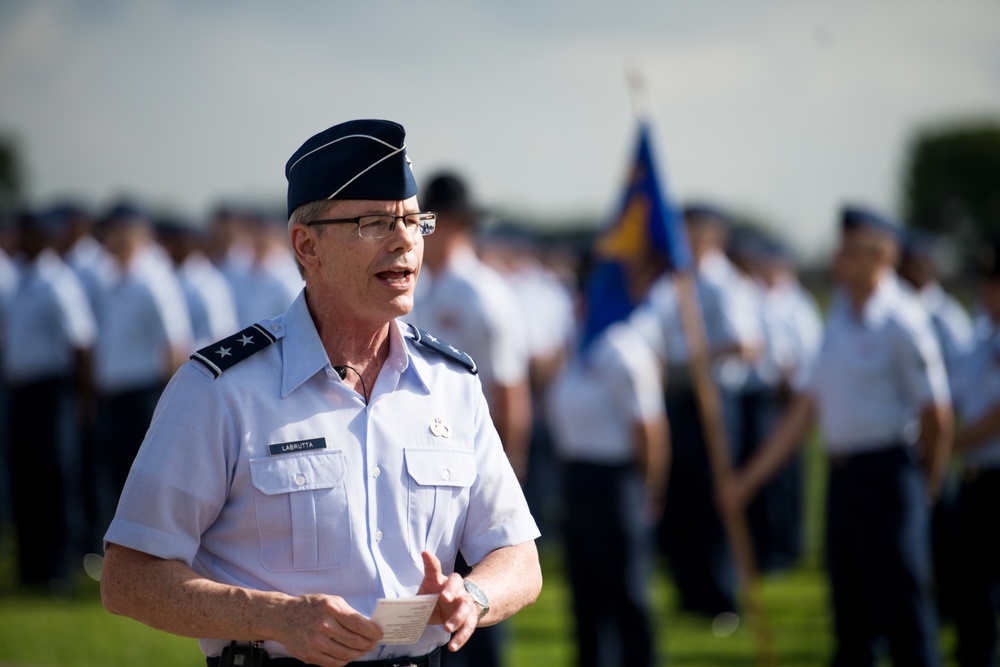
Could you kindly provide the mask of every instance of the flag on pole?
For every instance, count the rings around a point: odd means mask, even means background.
[[[691,267],[692,261],[686,233],[680,214],[664,190],[654,154],[651,127],[648,121],[640,121],[637,146],[621,201],[609,226],[598,237],[592,250],[592,263],[586,285],[587,309],[582,342],[584,348],[609,325],[628,316],[646,295],[651,284],[667,271],[685,270]]]

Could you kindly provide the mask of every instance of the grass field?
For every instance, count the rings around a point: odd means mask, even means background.
[[[164,634],[127,619],[111,616],[101,607],[98,584],[80,572],[80,589],[72,599],[61,601],[13,588],[13,563],[9,553],[11,540],[5,540],[0,562],[0,667],[121,667],[141,665],[164,667],[192,667],[205,664],[194,640]],[[810,667],[828,664],[832,643],[826,584],[820,566],[823,462],[812,445],[807,453],[808,486],[806,534],[808,553],[803,563],[791,571],[761,578],[759,591],[776,662],[783,667]],[[755,636],[746,618],[732,635],[716,637],[709,620],[677,612],[671,580],[661,569],[655,576],[651,592],[655,610],[659,664],[681,667],[744,666],[757,665]],[[509,621],[509,667],[572,667],[574,659],[568,589],[562,574],[562,554],[558,544],[542,541],[541,553],[545,582],[539,601]],[[947,628],[942,638],[947,651],[951,649],[951,633]]]

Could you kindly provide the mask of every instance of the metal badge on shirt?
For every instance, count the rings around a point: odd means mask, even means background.
[[[443,422],[442,417],[435,417],[434,420],[430,426],[431,433],[435,436],[445,438],[451,438],[451,430],[449,426]]]
[[[268,447],[270,456],[294,453],[312,450],[326,449],[327,445],[324,437],[320,437],[311,439],[272,444]]]

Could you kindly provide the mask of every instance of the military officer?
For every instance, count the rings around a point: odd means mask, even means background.
[[[955,450],[961,461],[961,479],[956,510],[956,535],[954,557],[956,584],[955,617],[958,634],[958,662],[963,667],[995,665],[997,661],[998,623],[1000,592],[1000,553],[995,533],[996,509],[1000,504],[1000,237],[984,245],[980,283],[980,299],[989,327],[968,352],[957,360],[952,376],[956,409],[961,422],[955,437]]]
[[[848,206],[843,209],[841,242],[834,259],[834,274],[839,287],[828,316],[823,343],[813,368],[798,378],[796,398],[767,441],[719,494],[726,511],[739,511],[794,452],[817,415],[829,463],[826,540],[836,639],[835,665],[875,665],[879,637],[885,639],[894,665],[939,665],[930,558],[930,502],[939,493],[950,448],[951,413],[949,387],[943,359],[927,313],[906,289],[900,287],[894,269],[899,247],[898,228],[885,217],[864,207]]]
[[[542,579],[534,542],[538,532],[490,417],[474,360],[439,338],[401,321],[411,311],[426,235],[434,230],[436,215],[419,210],[401,125],[383,120],[356,120],[338,124],[308,139],[286,163],[290,241],[306,285],[288,310],[201,350],[173,376],[132,470],[108,536],[101,592],[108,609],[176,634],[198,637],[209,666],[245,663],[247,652],[265,651],[281,665],[439,665],[442,646],[457,652],[477,628],[500,622],[536,599]],[[428,625],[418,621],[418,636],[384,637],[385,627],[371,618],[379,599],[410,603],[423,594],[431,597]],[[453,571],[460,552],[473,567],[465,579]]]

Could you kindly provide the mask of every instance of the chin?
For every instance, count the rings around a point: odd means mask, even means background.
[[[394,319],[408,315],[412,311],[414,304],[414,300],[412,295],[406,295],[408,296],[398,298],[391,301],[387,310],[389,311],[391,319]]]

